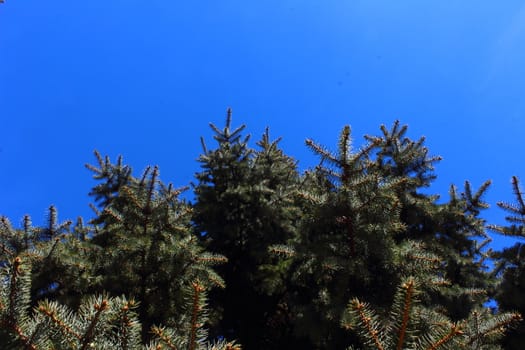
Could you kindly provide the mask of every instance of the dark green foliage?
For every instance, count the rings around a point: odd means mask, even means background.
[[[50,206],[48,213],[48,222],[46,226],[41,228],[33,227],[29,216],[24,217],[22,229],[15,229],[5,217],[1,217],[0,232],[0,240],[3,253],[0,260],[5,261],[13,256],[24,255],[29,259],[32,265],[31,282],[31,299],[33,304],[40,300],[47,298],[58,300],[69,305],[78,306],[81,296],[85,294],[94,279],[92,266],[88,259],[91,246],[86,240],[82,220],[78,220],[75,226],[71,227],[70,221],[58,224],[56,207]]]
[[[490,240],[484,229],[485,221],[479,217],[480,212],[489,206],[481,200],[489,185],[489,181],[485,182],[476,193],[473,193],[469,182],[465,182],[465,192],[458,196],[455,187],[451,186],[449,201],[441,204],[437,202],[439,197],[422,193],[423,189],[430,186],[434,178],[434,164],[442,158],[428,156],[428,150],[424,145],[424,137],[414,142],[405,136],[407,130],[406,126],[401,127],[396,121],[391,130],[381,127],[382,137],[365,137],[378,146],[373,150],[372,167],[378,169],[383,178],[402,180],[402,185],[397,189],[402,191],[397,193],[400,203],[400,219],[406,229],[394,238],[398,241],[408,238],[424,242],[427,248],[442,259],[443,269],[443,277],[451,283],[451,288],[433,294],[430,303],[442,305],[453,320],[457,320],[467,317],[471,310],[483,302],[483,293],[491,284],[485,263],[487,255],[483,249]],[[482,298],[473,298],[477,293]]]
[[[441,315],[419,308],[417,297],[418,289],[416,281],[412,278],[407,278],[401,282],[396,292],[391,310],[386,323],[375,313],[367,303],[362,303],[357,299],[353,299],[348,306],[342,322],[343,326],[348,329],[355,329],[363,341],[364,349],[388,350],[393,349],[455,349],[459,347],[458,339],[462,334],[459,326],[450,322]]]
[[[292,303],[294,315],[298,315],[295,325],[297,333],[310,337],[314,347],[337,348],[356,343],[337,327],[344,306],[353,298],[365,299],[381,313],[385,313],[391,304],[397,287],[406,276],[414,275],[421,284],[421,303],[455,321],[467,318],[471,311],[481,306],[487,299],[485,291],[492,284],[483,261],[487,255],[481,250],[488,240],[483,228],[484,222],[478,215],[487,205],[480,200],[489,183],[485,184],[473,195],[467,182],[465,193],[458,197],[453,190],[449,203],[439,204],[436,197],[422,192],[434,179],[433,164],[441,158],[429,156],[423,138],[413,141],[405,136],[407,129],[396,122],[390,130],[382,126],[382,136],[366,136],[367,143],[353,152],[349,126],[345,127],[340,135],[337,152],[333,153],[309,139],[306,145],[321,158],[320,165],[305,174],[300,195],[303,212],[299,238],[285,249],[281,247],[280,252],[292,256],[293,285],[297,296]],[[430,273],[420,267],[425,264],[431,264],[436,272]]]
[[[462,194],[452,185],[447,201],[429,193],[438,157],[430,156],[422,138],[414,141],[407,137],[407,127],[395,122],[390,130],[382,125],[380,136],[366,136],[362,148],[352,149],[350,126],[343,128],[335,153],[308,139],[306,144],[320,160],[319,165],[299,175],[296,161],[279,149],[280,138],[272,142],[268,128],[252,149],[243,127],[232,128],[229,109],[223,130],[211,124],[217,146],[211,150],[203,143],[203,154],[198,158],[202,168],[196,175],[194,204],[179,198],[185,188],[175,188],[160,181],[158,167],[149,167],[137,178],[120,156],[115,164],[95,151],[97,165],[87,165],[97,183],[90,192],[96,216],[86,224],[81,220],[60,222],[56,208],[50,206],[46,225],[34,228],[28,215],[20,228],[14,228],[5,217],[0,219],[0,349],[241,349],[224,339],[238,339],[248,349],[300,348],[305,349],[498,349],[503,331],[509,332],[502,343],[508,349],[520,348],[524,340],[522,326],[512,330],[519,317],[513,310],[525,312],[522,296],[525,277],[521,242],[493,255],[497,264],[493,274],[487,273],[488,237],[481,214],[488,206],[482,199],[491,182],[484,182],[477,191],[466,181]],[[507,227],[491,226],[493,230],[511,236],[524,237],[525,204],[516,178],[512,179],[518,205],[498,204],[512,214]],[[494,294],[502,313],[483,307],[490,293]]]
[[[148,168],[140,179],[133,177],[130,168],[123,165],[121,157],[115,165],[106,157],[104,161],[96,151],[99,167],[87,166],[95,172],[95,178],[103,181],[90,192],[100,203],[91,225],[85,226],[80,218],[74,226],[69,222],[58,224],[56,208],[50,207],[47,225],[42,228],[32,228],[29,217],[24,218],[24,229],[13,229],[6,218],[2,218],[0,229],[0,242],[3,254],[0,259],[4,264],[15,256],[24,256],[33,267],[29,275],[31,296],[29,300],[33,306],[44,300],[50,300],[50,305],[69,310],[79,308],[85,296],[106,293],[110,299],[125,295],[136,300],[136,311],[143,327],[140,327],[142,342],[151,338],[150,329],[154,324],[170,327],[178,334],[185,334],[189,319],[185,316],[190,312],[186,307],[187,287],[198,280],[202,288],[224,287],[223,279],[210,267],[227,261],[223,256],[206,252],[193,232],[190,222],[191,212],[189,205],[177,198],[181,190],[166,186],[158,179],[158,167]],[[197,323],[203,323],[204,315],[199,315]]]
[[[507,311],[517,311],[525,315],[525,256],[523,252],[524,245],[521,241],[517,241],[513,246],[505,248],[501,251],[495,252],[494,257],[496,262],[495,275],[501,278],[500,284],[496,290],[495,297],[500,308]],[[506,218],[508,226],[491,225],[490,228],[498,233],[508,236],[517,238],[521,240],[525,237],[525,204],[523,196],[523,192],[520,186],[518,178],[514,176],[512,180],[513,191],[516,198],[516,204],[502,202],[498,202],[498,206],[504,210],[509,214]],[[522,322],[519,327],[509,331],[509,333],[505,340],[505,345],[507,349],[522,349],[525,339],[525,324]]]
[[[223,280],[209,267],[226,261],[225,257],[205,252],[199,244],[197,236],[193,234],[190,223],[191,207],[177,198],[183,189],[174,189],[171,184],[166,186],[159,179],[159,171],[157,167],[146,169],[141,178],[132,177],[130,168],[122,165],[121,157],[115,166],[106,157],[105,161],[96,153],[100,167],[88,166],[95,174],[95,179],[103,181],[90,192],[100,203],[97,216],[92,222],[97,225],[91,241],[94,247],[92,258],[96,268],[97,289],[106,291],[113,296],[125,294],[131,296],[139,302],[138,312],[146,333],[151,326],[162,324],[167,326],[178,327],[181,321],[177,316],[182,314],[183,288],[197,278],[207,286],[224,287]],[[144,333],[142,338],[147,339],[148,335]]]
[[[521,318],[518,314],[506,313],[495,316],[489,313],[487,309],[473,311],[466,320],[459,322],[452,322],[444,315],[421,306],[418,297],[420,292],[418,283],[414,278],[410,277],[403,280],[399,286],[395,295],[393,304],[387,317],[382,317],[372,310],[369,304],[354,299],[349,303],[342,321],[342,326],[350,330],[356,330],[363,342],[364,349],[386,350],[417,349],[437,350],[442,349],[501,349],[497,344],[497,340],[504,336],[505,329]]]
[[[154,336],[152,343],[146,346],[141,343],[141,325],[136,310],[138,306],[136,302],[122,297],[110,297],[106,295],[85,297],[81,302],[77,312],[62,304],[47,300],[41,301],[32,311],[30,307],[30,283],[31,268],[25,257],[17,256],[7,260],[0,274],[0,279],[5,282],[1,285],[0,294],[0,345],[2,349],[46,350],[51,349],[61,350],[88,349],[143,350],[179,349],[198,350],[202,349],[231,350],[241,348],[232,343],[223,341],[212,345],[206,341],[206,332],[203,325],[206,320],[206,306],[205,287],[197,280],[191,283],[191,287],[186,289],[185,306],[187,310],[184,316],[185,321],[180,329],[154,327],[151,332]]]
[[[284,155],[278,146],[279,139],[271,142],[268,129],[257,144],[259,148],[255,150],[248,146],[249,137],[242,137],[243,126],[231,131],[231,113],[229,109],[225,128],[221,130],[213,125],[214,137],[218,144],[217,149],[210,150],[203,144],[204,152],[199,159],[203,170],[196,175],[198,182],[195,186],[196,197],[194,222],[209,250],[226,256],[229,262],[217,268],[226,281],[226,290],[212,293],[212,305],[222,310],[221,320],[214,331],[216,335],[225,335],[230,338],[237,338],[249,348],[265,348],[283,345],[287,323],[282,297],[286,292],[283,280],[287,265],[275,258],[268,250],[273,245],[287,243],[294,235],[299,214],[293,197],[298,181],[295,161]]]
[[[392,267],[395,254],[393,236],[404,228],[398,219],[400,207],[394,189],[401,184],[397,181],[384,181],[374,172],[369,172],[367,156],[373,144],[369,145],[354,153],[350,145],[350,128],[346,126],[341,133],[338,151],[334,154],[307,139],[307,145],[322,158],[321,165],[305,175],[303,189],[300,193],[304,212],[300,226],[300,238],[293,244],[294,256],[292,269],[297,298],[294,303],[294,312],[298,315],[296,332],[301,335],[308,336],[316,347],[327,348],[339,348],[348,344],[348,335],[338,327],[341,315],[349,299],[355,297],[371,296],[380,306],[389,304],[397,282],[397,271]]]

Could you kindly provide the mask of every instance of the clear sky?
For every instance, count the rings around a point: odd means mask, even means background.
[[[350,123],[357,144],[364,134],[379,134],[379,124],[390,124],[397,119],[408,125],[412,139],[425,134],[430,151],[445,158],[437,167],[438,179],[430,191],[446,196],[450,183],[461,185],[468,178],[477,188],[486,178],[495,181],[486,199],[493,207],[485,216],[491,222],[501,223],[505,214],[494,206],[497,200],[513,201],[509,179],[515,174],[525,180],[524,142],[525,122],[525,6],[524,1],[484,1],[264,0],[127,1],[7,0],[0,7],[0,212],[18,224],[25,213],[31,214],[35,223],[42,223],[47,206],[56,204],[61,220],[91,215],[87,193],[94,183],[83,164],[94,161],[93,149],[115,158],[119,153],[139,174],[147,164],[159,164],[163,180],[179,186],[188,184],[199,167],[196,159],[201,151],[199,137],[205,136],[211,144],[208,122],[223,126],[226,107],[232,107],[234,125],[245,123],[256,140],[268,124],[273,136],[283,136],[282,148],[298,159],[303,169],[317,162],[303,144],[307,136],[334,149],[340,129]]]

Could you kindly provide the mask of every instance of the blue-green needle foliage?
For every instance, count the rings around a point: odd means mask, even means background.
[[[198,182],[194,185],[196,200],[193,220],[207,248],[228,258],[228,262],[217,269],[226,281],[226,290],[212,292],[211,302],[215,309],[222,308],[221,320],[213,330],[215,335],[225,335],[229,338],[239,339],[242,344],[252,349],[285,346],[288,342],[295,343],[289,338],[290,328],[283,300],[287,292],[286,281],[286,262],[282,262],[269,252],[270,247],[277,244],[285,245],[296,236],[300,211],[296,204],[295,195],[300,180],[296,167],[296,161],[285,155],[279,146],[279,139],[272,141],[267,128],[254,150],[248,144],[250,137],[242,134],[246,126],[232,128],[232,111],[228,109],[225,128],[221,128],[211,125],[217,145],[213,150],[203,142],[203,152],[199,159],[202,169],[196,176]]]
[[[519,349],[522,335],[520,326],[499,343],[502,334],[520,318],[513,310],[522,311],[523,262],[520,244],[493,255],[498,265],[492,274],[486,266],[489,238],[481,214],[488,206],[482,199],[490,184],[489,180],[475,190],[467,181],[462,192],[452,185],[447,200],[441,200],[429,190],[435,177],[434,166],[441,158],[430,155],[423,138],[411,140],[406,127],[395,121],[391,128],[381,126],[379,136],[366,136],[361,148],[353,147],[350,126],[343,127],[334,152],[309,139],[305,143],[319,159],[319,164],[300,175],[296,160],[286,155],[267,129],[252,149],[244,126],[233,128],[230,109],[223,129],[211,124],[216,145],[209,149],[204,141],[196,183],[192,184],[195,196],[193,204],[179,198],[184,189],[161,182],[159,167],[148,167],[138,178],[120,156],[115,163],[95,151],[96,165],[87,165],[97,182],[90,193],[95,214],[93,220],[60,221],[55,206],[49,207],[47,225],[34,228],[28,215],[20,228],[14,228],[6,217],[0,220],[1,299],[0,304],[0,347],[8,349],[140,349],[236,349],[240,347],[223,339],[238,339],[248,349],[302,348],[307,349],[342,349],[347,347],[373,349],[498,349],[500,344]],[[512,214],[509,227],[492,226],[497,232],[523,237],[525,206],[517,178],[512,179],[518,205],[499,204]],[[505,313],[483,307],[493,294]]]
[[[496,267],[493,273],[500,279],[500,283],[495,290],[495,297],[501,310],[512,311],[516,310],[521,313],[525,313],[525,300],[523,296],[525,292],[525,259],[523,238],[525,238],[525,202],[522,189],[518,179],[515,175],[512,179],[512,189],[516,199],[515,203],[498,202],[498,206],[508,214],[506,218],[508,226],[495,225],[491,225],[490,229],[500,234],[516,238],[516,242],[512,245],[494,253],[493,256],[496,262]],[[522,322],[516,329],[510,330],[508,335],[505,339],[505,345],[507,349],[521,349],[525,340],[525,326]]]
[[[422,304],[444,313],[454,321],[462,320],[487,300],[486,291],[492,284],[484,262],[487,255],[483,248],[490,240],[484,230],[484,221],[479,217],[480,211],[488,206],[480,199],[488,187],[489,181],[474,193],[467,182],[464,193],[459,196],[452,187],[450,201],[443,203],[437,203],[438,196],[428,195],[426,190],[435,178],[434,166],[441,158],[430,155],[424,144],[424,138],[414,141],[407,137],[407,127],[395,122],[390,129],[382,125],[380,136],[366,136],[364,145],[358,149],[353,149],[350,126],[344,127],[340,135],[337,150],[333,152],[311,140],[306,141],[307,146],[321,159],[319,165],[305,173],[298,195],[303,213],[301,218],[298,238],[291,244],[273,246],[275,254],[291,257],[292,284],[299,297],[289,303],[295,317],[295,331],[321,348],[339,348],[359,342],[337,327],[346,304],[353,299],[366,300],[382,314],[386,313],[392,302],[397,288],[407,276],[413,276],[420,284]],[[433,273],[423,267],[428,265],[433,267]]]
[[[187,286],[197,279],[205,290],[224,287],[224,280],[212,269],[214,265],[227,262],[223,256],[206,252],[191,227],[191,206],[178,198],[182,190],[162,183],[159,179],[159,171],[157,167],[148,168],[140,179],[132,176],[131,168],[123,164],[121,158],[113,165],[108,157],[102,158],[99,153],[95,152],[99,167],[89,165],[99,183],[91,192],[98,204],[93,206],[96,216],[87,226],[81,218],[74,224],[70,221],[59,223],[56,207],[50,206],[47,225],[43,227],[33,227],[29,216],[24,217],[23,229],[15,229],[5,217],[0,220],[0,231],[1,263],[8,267],[8,262],[19,256],[32,267],[25,275],[30,281],[28,285],[30,306],[36,306],[40,301],[49,300],[50,305],[76,310],[87,295],[100,295],[104,293],[112,299],[123,295],[136,301],[135,309],[142,325],[140,329],[142,342],[147,342],[151,337],[150,328],[155,325],[170,327],[183,334],[187,323],[186,312]],[[200,330],[205,323],[200,319]]]
[[[186,295],[185,302],[186,312],[182,317],[185,321],[178,329],[162,327],[152,327],[153,340],[146,346],[141,339],[142,326],[137,313],[138,303],[124,297],[111,297],[106,294],[98,296],[86,296],[81,302],[77,311],[55,301],[43,300],[31,309],[30,300],[31,268],[27,255],[7,259],[0,273],[3,283],[0,290],[0,343],[1,349],[47,350],[51,349],[62,350],[107,349],[124,350],[183,349],[194,350],[213,349],[217,350],[228,349],[241,349],[236,344],[224,341],[215,343],[207,343],[206,330],[202,327],[206,321],[206,289],[200,281],[196,280],[185,291]]]
[[[94,246],[94,261],[97,267],[98,288],[116,296],[123,294],[129,295],[139,301],[138,313],[146,331],[152,326],[162,324],[167,326],[178,327],[181,321],[177,316],[183,314],[184,288],[194,280],[199,279],[207,287],[224,287],[223,279],[210,267],[226,262],[225,256],[205,252],[191,226],[191,206],[178,198],[183,189],[175,189],[171,184],[166,185],[159,180],[159,167],[148,167],[140,178],[132,177],[130,168],[122,164],[120,157],[115,165],[95,152],[99,166],[86,166],[94,172],[94,178],[101,182],[91,192],[99,206],[92,205],[98,215],[92,222],[95,226],[91,242]],[[148,334],[144,332],[143,339],[147,338]]]
[[[355,331],[362,340],[362,348],[369,350],[397,350],[410,349],[414,350],[479,349],[495,350],[501,349],[497,341],[503,337],[506,329],[521,319],[518,313],[504,313],[497,315],[493,315],[486,309],[472,311],[468,318],[459,322],[453,322],[445,315],[422,306],[419,299],[420,291],[420,284],[412,277],[406,277],[398,287],[388,316],[383,316],[374,311],[371,305],[356,298],[351,300],[343,316],[342,323],[344,328]]]

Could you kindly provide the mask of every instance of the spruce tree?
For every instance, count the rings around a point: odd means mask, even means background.
[[[486,245],[491,241],[485,230],[485,221],[479,216],[482,210],[489,207],[482,199],[491,182],[484,182],[477,192],[472,191],[470,183],[466,181],[464,193],[457,194],[456,186],[451,185],[449,202],[438,203],[439,196],[425,194],[425,189],[430,188],[435,177],[434,165],[442,159],[437,156],[430,156],[428,148],[424,144],[424,136],[415,141],[406,136],[408,128],[396,121],[390,130],[381,125],[382,136],[366,136],[366,139],[375,144],[372,151],[371,166],[378,171],[383,179],[392,181],[396,179],[403,182],[396,190],[400,203],[400,220],[406,229],[394,237],[398,242],[408,238],[424,242],[427,248],[441,258],[444,270],[443,278],[450,281],[451,287],[438,293],[433,293],[431,303],[441,305],[452,319],[457,321],[468,316],[474,308],[481,305],[486,299],[485,291],[492,285],[485,262],[487,257]]]
[[[90,261],[92,246],[86,236],[88,230],[80,217],[74,227],[71,221],[58,222],[58,210],[54,206],[50,206],[47,215],[47,224],[42,227],[33,227],[30,216],[26,215],[23,220],[23,227],[19,229],[13,227],[6,217],[0,217],[0,240],[5,254],[9,251],[11,255],[27,255],[32,267],[31,276],[31,299],[33,305],[46,298],[59,301],[72,307],[77,307],[83,294],[87,293],[94,280],[93,266]],[[2,255],[0,261],[4,262],[8,255]]]
[[[382,136],[367,136],[365,145],[356,151],[352,150],[350,128],[345,126],[340,136],[337,152],[332,152],[308,139],[307,144],[321,159],[320,165],[305,174],[301,196],[305,207],[300,230],[300,237],[289,252],[293,256],[294,286],[298,289],[294,312],[297,316],[296,331],[311,338],[313,347],[334,348],[359,343],[336,327],[345,304],[353,298],[365,299],[380,313],[386,313],[403,278],[413,275],[421,284],[421,300],[423,304],[455,321],[464,319],[487,300],[486,290],[490,285],[490,279],[485,271],[483,245],[489,241],[478,213],[487,205],[480,200],[489,183],[485,183],[474,195],[467,182],[465,193],[459,196],[452,189],[450,202],[443,204],[437,202],[438,197],[425,194],[421,190],[430,186],[434,178],[433,165],[441,158],[429,156],[423,138],[415,142],[405,136],[407,129],[396,122],[390,130],[382,126]],[[413,269],[413,265],[424,261],[432,262],[438,271],[430,275]],[[478,238],[486,240],[479,244]]]
[[[295,329],[298,336],[309,337],[312,348],[342,348],[354,342],[339,325],[343,310],[352,297],[369,297],[377,305],[384,307],[390,304],[399,276],[394,265],[395,253],[395,242],[392,237],[405,228],[399,220],[400,205],[395,190],[402,181],[384,179],[368,165],[369,150],[375,145],[371,143],[356,151],[352,150],[350,128],[346,126],[340,133],[337,152],[332,152],[308,139],[307,146],[322,159],[320,165],[304,175],[302,190],[299,195],[305,209],[300,225],[300,237],[292,246],[292,257],[293,284],[296,289],[293,310],[297,316]]]
[[[2,349],[46,350],[50,349],[65,350],[85,349],[148,350],[177,349],[200,350],[239,350],[240,346],[224,340],[212,343],[208,342],[206,337],[207,333],[203,326],[206,321],[206,288],[199,280],[195,280],[186,288],[184,322],[178,329],[156,326],[151,329],[153,340],[147,346],[141,342],[141,324],[136,311],[138,305],[136,301],[122,297],[110,297],[106,295],[93,296],[85,295],[76,311],[55,301],[43,300],[31,310],[31,269],[29,256],[26,254],[15,256],[15,251],[4,245],[3,255],[4,264],[0,270],[0,279],[4,282],[0,286],[0,345]]]
[[[121,157],[115,165],[95,152],[98,162],[98,167],[90,165],[86,166],[94,172],[95,179],[101,181],[90,194],[98,201],[98,207],[94,206],[97,216],[91,221],[95,226],[91,242],[96,248],[92,256],[92,263],[96,267],[97,291],[106,291],[112,296],[127,295],[135,299],[139,304],[137,311],[144,326],[142,337],[147,340],[150,327],[161,324],[175,328],[180,327],[184,294],[183,289],[194,280],[199,279],[207,288],[224,286],[223,279],[210,267],[227,261],[223,256],[205,252],[191,228],[191,206],[178,198],[183,189],[176,189],[171,185],[166,185],[159,180],[159,167],[148,167],[140,178],[136,178],[131,175],[131,168],[123,165]]]
[[[306,144],[320,159],[319,165],[299,176],[296,161],[280,150],[279,139],[272,141],[267,129],[253,149],[243,135],[244,126],[232,130],[230,109],[223,130],[211,124],[217,146],[210,150],[203,141],[203,153],[199,158],[202,169],[196,176],[194,205],[179,198],[183,190],[160,182],[158,167],[149,167],[138,178],[120,156],[115,163],[95,152],[98,165],[87,165],[98,182],[91,191],[95,216],[89,223],[58,220],[57,208],[50,207],[46,225],[34,228],[28,215],[20,228],[14,228],[5,217],[0,222],[0,349],[50,349],[98,348],[133,349],[239,349],[237,345],[223,340],[208,342],[219,337],[238,339],[249,349],[295,348],[448,349],[498,349],[497,340],[519,317],[516,313],[495,312],[483,307],[489,289],[494,289],[501,310],[523,311],[520,304],[521,244],[517,244],[494,255],[498,263],[493,276],[486,274],[487,242],[482,211],[489,206],[482,199],[490,183],[486,182],[476,191],[467,181],[462,194],[452,185],[448,200],[440,201],[438,196],[428,194],[439,157],[430,156],[422,138],[414,141],[406,136],[407,128],[397,122],[389,129],[381,127],[381,136],[367,136],[361,149],[352,148],[350,127],[343,128],[335,153],[309,139]],[[523,238],[525,207],[517,178],[512,178],[518,205],[498,204],[511,213],[508,227],[491,226],[494,231]],[[504,343],[507,348],[519,348],[523,330],[510,331]],[[207,321],[212,324],[209,334],[206,329]]]
[[[208,314],[207,293],[214,287],[224,287],[224,282],[210,266],[227,261],[224,257],[204,250],[190,223],[191,209],[188,204],[177,198],[181,191],[165,185],[158,178],[158,167],[148,168],[140,179],[133,177],[130,167],[123,165],[121,157],[115,165],[95,152],[100,166],[88,166],[101,182],[90,193],[98,200],[99,206],[93,205],[97,216],[86,226],[80,218],[74,226],[70,221],[59,223],[56,208],[50,206],[47,225],[33,228],[29,216],[25,216],[22,229],[14,229],[7,218],[2,217],[0,224],[0,261],[2,265],[0,311],[0,348],[55,349],[97,348],[104,349],[143,349],[145,343],[152,339],[148,349],[239,349],[237,345],[223,340],[209,344],[205,326]]]
[[[298,176],[295,161],[283,153],[278,146],[279,140],[271,141],[268,130],[257,144],[258,149],[252,149],[248,144],[249,136],[243,137],[244,125],[232,130],[230,109],[228,110],[225,128],[221,129],[211,124],[218,147],[210,151],[203,142],[204,153],[198,158],[203,170],[196,175],[198,182],[195,186],[196,203],[193,220],[209,251],[227,256],[228,262],[217,269],[227,284],[224,290],[211,293],[212,307],[221,307],[221,319],[214,332],[240,341],[250,349],[277,347],[283,344],[287,331],[286,305],[282,302],[286,291],[283,281],[286,274],[286,265],[269,253],[269,248],[277,244],[286,244],[294,236],[299,210],[295,207],[293,194],[297,185]]]
[[[497,203],[499,207],[509,214],[506,218],[508,226],[494,225],[488,226],[496,232],[508,237],[518,239],[512,246],[504,248],[500,251],[495,252],[493,256],[495,260],[496,264],[493,274],[501,280],[495,291],[495,298],[498,304],[499,309],[505,311],[517,311],[525,316],[525,300],[523,297],[525,294],[525,258],[523,253],[524,245],[520,240],[525,237],[525,200],[523,196],[523,192],[518,179],[515,175],[512,179],[512,188],[516,201],[515,203],[499,202]],[[514,329],[509,330],[507,336],[504,340],[505,349],[522,349],[525,342],[525,325],[522,321],[519,326]]]
[[[401,281],[394,298],[393,304],[390,311],[386,317],[375,312],[368,303],[355,299],[351,300],[343,316],[342,325],[347,329],[356,331],[362,340],[364,349],[387,350],[415,349],[440,350],[468,349],[472,350],[483,349],[502,349],[496,342],[502,337],[507,329],[520,320],[520,315],[513,313],[504,313],[495,316],[487,309],[473,311],[468,319],[458,322],[453,322],[445,315],[422,306],[419,299],[420,291],[420,286],[417,280],[411,276]]]

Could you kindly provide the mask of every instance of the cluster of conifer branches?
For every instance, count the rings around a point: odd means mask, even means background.
[[[96,152],[97,165],[87,165],[97,182],[92,190],[94,217],[86,225],[83,220],[59,222],[56,208],[50,206],[47,225],[34,228],[28,215],[20,228],[13,227],[5,216],[0,223],[0,349],[238,349],[237,341],[247,349],[299,348],[304,349],[517,349],[525,336],[518,312],[525,312],[525,306],[520,297],[525,288],[525,272],[520,243],[496,253],[487,248],[489,230],[518,237],[524,236],[525,206],[517,177],[512,180],[518,204],[499,203],[509,213],[509,227],[489,226],[480,215],[488,206],[482,199],[491,182],[486,182],[475,191],[467,181],[462,192],[452,185],[447,200],[428,194],[439,157],[431,156],[422,139],[412,140],[407,136],[407,127],[396,122],[390,129],[382,125],[379,136],[366,136],[363,146],[353,149],[350,126],[342,130],[335,153],[308,138],[306,144],[319,158],[319,165],[300,174],[296,160],[284,153],[267,129],[253,149],[243,127],[233,128],[229,110],[224,129],[211,124],[217,147],[210,148],[202,141],[201,169],[191,187],[196,198],[191,203],[179,197],[188,188],[175,188],[160,181],[158,167],[149,167],[137,178],[120,156],[115,163]],[[498,301],[499,310],[484,306],[492,297]],[[487,268],[488,259],[495,260],[495,269]]]

